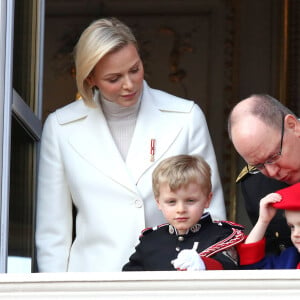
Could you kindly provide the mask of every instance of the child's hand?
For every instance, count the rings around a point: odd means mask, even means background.
[[[260,204],[259,220],[262,222],[269,223],[275,215],[277,210],[276,208],[269,204],[275,203],[281,201],[281,195],[280,195],[276,193],[271,193],[261,199]]]
[[[270,204],[275,203],[281,201],[281,195],[280,195],[276,193],[271,193],[261,199],[260,203],[260,207],[259,216],[258,220],[246,239],[244,244],[248,244],[257,242],[263,238],[265,234],[267,228],[270,222],[275,215],[277,209]]]
[[[199,254],[198,254],[196,250],[192,249],[185,249],[180,252],[179,253],[176,259],[172,261],[171,262],[176,269],[182,271],[186,270],[189,271],[195,271],[206,270],[205,265]]]

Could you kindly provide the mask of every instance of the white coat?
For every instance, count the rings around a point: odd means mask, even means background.
[[[78,100],[50,114],[45,123],[42,137],[39,169],[36,239],[38,268],[40,272],[91,271],[120,271],[134,250],[141,231],[146,227],[150,227],[166,222],[156,205],[152,192],[152,171],[159,162],[169,156],[180,154],[201,154],[212,168],[212,179],[214,196],[209,210],[214,218],[225,219],[225,210],[222,191],[214,152],[204,115],[200,109],[194,102],[181,99],[161,91],[152,89],[144,82],[143,95],[134,133],[126,160],[123,160],[112,138],[101,107],[93,108],[86,106],[82,100]],[[76,226],[76,238],[72,242],[72,202],[77,209]],[[150,140],[155,138],[155,149],[154,162],[150,161]]]

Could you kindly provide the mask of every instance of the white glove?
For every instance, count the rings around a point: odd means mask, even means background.
[[[205,270],[206,268],[204,263],[202,259],[195,249],[185,249],[180,252],[179,253],[176,259],[172,261],[171,262],[175,268],[181,271],[183,270],[192,271],[196,271]]]

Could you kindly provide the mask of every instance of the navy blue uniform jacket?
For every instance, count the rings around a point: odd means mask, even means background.
[[[175,228],[168,224],[163,224],[153,228],[145,229],[140,237],[140,243],[136,246],[135,251],[131,256],[128,263],[123,267],[123,271],[160,271],[175,270],[171,263],[177,256],[180,251],[184,249],[192,249],[195,242],[199,242],[196,250],[203,259],[206,269],[236,269],[238,265],[238,258],[235,250],[235,246],[244,240],[243,226],[231,222],[223,221],[212,221],[211,217],[207,212],[197,224],[190,228],[186,234],[182,235],[178,235]]]

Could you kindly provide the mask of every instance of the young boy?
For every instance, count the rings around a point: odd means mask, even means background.
[[[240,257],[240,263],[243,269],[300,269],[300,190],[300,182],[289,187],[279,190],[275,193],[268,194],[268,195],[261,199],[259,217],[257,222],[249,234],[249,235],[243,244],[238,245],[238,250]],[[294,246],[286,249],[278,256],[275,255],[265,256],[265,240],[264,235],[267,227],[277,210],[277,209],[281,209],[285,210],[285,215],[288,226],[291,228],[291,239]]]
[[[153,228],[148,228],[143,231],[135,252],[129,259],[128,263],[123,267],[123,271],[195,270],[234,269],[238,267],[238,259],[235,246],[244,240],[243,226],[229,222],[223,221],[213,222],[209,213],[203,211],[208,208],[212,197],[211,172],[209,165],[199,156],[183,155],[178,155],[166,159],[157,166],[152,175],[152,183],[155,199],[159,208],[168,222]]]

